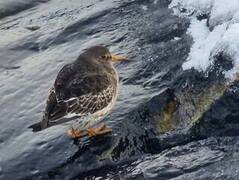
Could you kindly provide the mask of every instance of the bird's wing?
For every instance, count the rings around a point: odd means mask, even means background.
[[[102,72],[101,74],[94,72],[90,73],[85,71],[81,71],[74,68],[70,65],[64,66],[58,74],[54,84],[55,94],[56,92],[57,101],[65,101],[75,97],[79,97],[90,93],[92,94],[96,94],[106,89],[111,85],[112,81],[112,77],[107,75],[107,73]]]
[[[109,77],[105,74],[89,74],[87,75],[83,73],[79,73],[72,71],[70,66],[65,66],[59,73],[56,79],[54,86],[54,90],[52,90],[48,97],[47,106],[45,114],[48,118],[47,119],[47,124],[56,124],[58,119],[70,113],[74,113],[80,116],[88,114],[92,114],[102,109],[108,105],[112,100],[115,94],[116,89]]]
[[[67,85],[71,78],[74,77],[76,72],[75,71],[71,64],[67,64],[61,69],[57,76],[54,84],[54,88],[56,95],[56,97],[58,101],[67,99],[66,95],[68,94],[67,90]]]
[[[53,88],[51,88],[49,92],[49,93],[46,105],[45,111],[41,124],[41,129],[44,129],[52,125],[52,121],[54,121],[56,119],[63,117],[67,112],[67,107],[65,103],[63,102],[59,102],[58,104],[56,97],[55,89]]]
[[[56,96],[58,101],[61,101],[68,100],[74,97],[79,97],[83,95],[90,94],[88,93],[96,94],[108,88],[112,82],[112,77],[103,72],[100,74],[95,72],[89,73],[85,71],[74,69],[72,64],[70,64],[65,66],[60,70],[54,84],[54,85]]]
[[[103,109],[104,108],[110,103],[115,95],[115,93],[116,89],[111,85],[110,84],[107,88],[96,93],[90,93],[75,97],[74,99],[74,97],[66,101],[68,109],[67,110],[68,113],[74,113],[80,115],[92,114]]]

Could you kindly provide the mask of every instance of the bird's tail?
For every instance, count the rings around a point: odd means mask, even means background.
[[[31,128],[33,132],[37,132],[42,130],[48,127],[48,115],[45,113],[43,117],[42,121],[36,123],[28,127]]]
[[[41,123],[42,122],[39,122],[34,124],[28,127],[31,128],[33,132],[37,132],[42,130]]]
[[[56,99],[54,88],[51,88],[49,92],[47,103],[43,117],[41,121],[30,126],[29,128],[31,128],[33,132],[37,132],[42,130],[48,127],[49,112],[51,112],[54,108],[56,104],[57,104]]]

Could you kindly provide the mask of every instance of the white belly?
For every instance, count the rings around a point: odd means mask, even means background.
[[[114,105],[116,101],[117,97],[117,93],[116,91],[116,95],[113,97],[111,102],[104,108],[98,111],[91,115],[95,118],[102,118],[100,117],[104,116],[110,112]]]

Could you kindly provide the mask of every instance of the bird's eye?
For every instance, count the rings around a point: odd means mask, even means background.
[[[101,57],[102,59],[106,59],[108,57],[106,55],[102,55]]]

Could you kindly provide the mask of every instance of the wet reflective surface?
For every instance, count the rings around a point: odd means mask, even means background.
[[[1,96],[0,111],[0,179],[107,179],[171,179],[201,179],[210,178],[219,179],[226,178],[231,179],[238,176],[238,156],[237,152],[238,140],[238,83],[227,84],[220,69],[226,68],[220,60],[216,61],[217,65],[208,71],[206,75],[193,70],[183,71],[181,67],[188,55],[193,40],[186,33],[190,21],[174,16],[168,8],[169,0],[151,0],[147,1],[139,0],[75,0],[27,1],[7,0],[0,4],[0,58],[0,92]],[[102,137],[93,139],[85,138],[80,141],[69,139],[65,133],[69,127],[65,125],[55,126],[34,134],[28,127],[41,120],[48,91],[61,67],[65,64],[74,60],[84,48],[97,44],[104,44],[113,52],[127,56],[131,61],[116,65],[120,78],[120,86],[118,100],[114,109],[104,120],[107,125],[113,129],[113,133]]]

